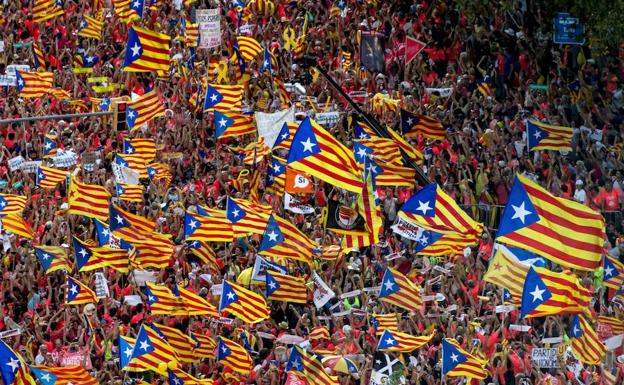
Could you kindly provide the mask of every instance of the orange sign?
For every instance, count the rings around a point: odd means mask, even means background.
[[[292,170],[288,167],[286,171],[285,186],[285,191],[291,193],[309,193],[313,192],[314,188],[313,182],[311,176],[299,171]]]

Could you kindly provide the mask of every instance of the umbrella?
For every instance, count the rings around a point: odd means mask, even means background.
[[[355,363],[351,360],[342,356],[329,356],[322,359],[322,363],[327,367],[334,371],[334,372],[348,374],[354,374],[358,373],[358,368]]]

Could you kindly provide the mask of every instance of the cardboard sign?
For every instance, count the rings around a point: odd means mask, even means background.
[[[26,173],[36,173],[38,169],[42,164],[44,162],[40,161],[25,161],[27,162],[23,162],[21,166],[21,170]]]
[[[196,10],[196,18],[199,29],[200,38],[198,48],[204,48],[208,49],[217,47],[221,45],[221,33],[220,24],[221,16],[218,8],[214,9],[200,9]]]
[[[531,359],[534,365],[539,368],[559,368],[558,357],[558,348],[533,348],[531,355]]]
[[[22,165],[25,161],[25,159],[21,156],[17,156],[8,160],[8,164],[10,171],[14,171],[19,170],[21,169]]]

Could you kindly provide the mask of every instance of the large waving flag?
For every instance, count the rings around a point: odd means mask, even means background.
[[[89,38],[92,38],[97,40],[101,40],[102,36],[102,30],[104,21],[84,15],[79,25],[78,36]]]
[[[274,214],[268,220],[263,235],[262,240],[258,248],[259,254],[273,256],[282,257],[300,261],[309,262],[314,250],[319,246],[290,222]]]
[[[219,337],[218,341],[217,356],[217,361],[236,372],[244,374],[248,374],[251,369],[252,362],[248,352],[241,346],[233,341],[223,337]]]
[[[116,15],[120,18],[123,22],[128,23],[142,18],[145,5],[145,0],[112,0]]]
[[[583,204],[571,200],[555,197],[537,184],[522,176],[517,175],[513,183],[508,202],[504,210],[497,235],[497,241],[531,251],[564,266],[575,269],[592,271],[599,267],[602,257],[602,247],[604,243],[604,221],[601,215]]]
[[[118,198],[122,201],[135,202],[143,202],[144,185],[133,185],[118,183],[116,183],[115,188],[116,193]]]
[[[207,265],[211,269],[219,269],[219,265],[217,261],[216,253],[210,246],[207,242],[197,240],[193,240],[188,242],[187,243],[189,249],[193,255],[199,259],[201,265]]]
[[[65,249],[59,246],[34,246],[35,252],[46,274],[48,274],[60,270],[64,270],[68,273],[72,271],[72,268]]]
[[[271,210],[270,206],[264,206],[256,204],[247,200],[228,197],[226,201],[226,217],[231,223],[236,238],[251,234],[263,234],[267,224]]]
[[[137,99],[127,103],[126,117],[126,121],[130,130],[138,128],[157,117],[164,116],[165,112],[164,106],[155,90],[146,93]]]
[[[407,333],[398,332],[396,331],[384,330],[380,338],[377,346],[377,350],[385,351],[404,352],[411,352],[425,345],[432,339],[434,335],[433,333],[427,336],[414,336]]]
[[[157,269],[163,269],[169,266],[170,260],[174,250],[174,246],[170,236],[154,232],[144,239],[127,241],[123,240],[120,241],[121,247],[129,251],[129,257],[131,266],[142,269],[152,268]]]
[[[39,23],[49,20],[58,16],[64,15],[64,10],[62,4],[59,0],[35,0],[32,10],[32,18],[34,22]]]
[[[254,122],[254,116],[234,112],[230,113],[223,113],[215,110],[214,118],[215,135],[217,139],[253,134],[257,131]]]
[[[173,293],[183,300],[185,306],[186,312],[190,315],[202,315],[216,318],[220,318],[218,312],[215,306],[208,302],[208,301],[189,289],[179,286],[174,289]]]
[[[401,133],[408,138],[416,138],[420,133],[425,137],[441,141],[445,140],[446,132],[441,122],[437,119],[418,114],[412,113],[401,108]]]
[[[445,375],[449,377],[465,377],[479,379],[484,379],[488,377],[489,373],[485,367],[487,361],[481,359],[463,350],[454,339],[445,338],[442,342],[442,375]]]
[[[73,244],[76,260],[76,266],[79,272],[91,271],[103,267],[109,267],[122,273],[127,273],[129,270],[129,264],[127,251],[123,249],[104,247],[91,246],[73,236]]]
[[[156,156],[156,144],[154,139],[148,138],[136,138],[130,139],[124,138],[123,143],[123,150],[124,154],[136,155],[142,157],[146,163],[152,162]]]
[[[2,379],[4,385],[35,385],[35,380],[33,379],[28,371],[28,367],[20,356],[16,353],[2,340],[0,340],[0,364],[0,372]]]
[[[220,242],[230,242],[234,237],[234,233],[232,227],[232,225],[226,217],[224,211],[222,215],[218,213],[212,213],[208,215],[201,215],[198,213],[192,213],[188,212],[185,214],[184,231],[185,239],[189,241]]]
[[[525,318],[540,317],[548,315],[567,314],[581,314],[588,311],[589,302],[592,296],[588,289],[582,286],[577,277],[572,272],[563,272],[559,273],[553,272],[545,268],[531,266],[528,270],[523,287],[521,311],[521,317]]]
[[[529,151],[542,150],[565,151],[572,151],[573,127],[556,126],[536,121],[527,121],[527,135],[528,149]]]
[[[9,214],[17,214],[22,212],[26,208],[27,197],[25,196],[9,194],[0,194],[0,215]]]
[[[294,169],[305,172],[340,188],[356,193],[360,193],[363,187],[358,165],[353,156],[352,152],[335,138],[326,130],[307,117],[299,126],[293,138],[288,158],[288,166]]]
[[[88,287],[77,279],[68,276],[67,278],[66,305],[80,305],[88,303],[97,303],[98,301],[96,294]]]
[[[398,319],[398,313],[390,313],[388,314],[371,314],[370,319],[370,323],[375,329],[377,334],[381,334],[384,330],[388,330],[391,332],[398,332],[398,326],[399,328]]]
[[[288,371],[292,370],[302,372],[308,380],[310,384],[325,385],[339,385],[340,383],[336,376],[331,376],[326,372],[319,355],[309,352],[298,346],[294,346],[292,349],[291,354],[287,363],[286,370]]]
[[[82,183],[73,177],[70,181],[68,199],[68,208],[67,213],[85,216],[91,218],[107,221],[109,216],[109,205],[108,200],[110,195],[104,187],[97,185],[91,185]]]
[[[227,85],[207,84],[203,107],[206,110],[211,110],[223,112],[241,112],[241,105],[243,94],[243,87],[240,85]]]
[[[39,380],[42,385],[69,385],[73,384],[88,385],[99,385],[98,381],[87,372],[85,368],[79,365],[74,366],[57,367],[39,366],[30,366],[31,372]]]
[[[33,239],[34,237],[34,233],[30,225],[24,219],[21,214],[12,213],[2,216],[0,214],[0,222],[2,223],[3,229],[7,231],[22,237]]]
[[[207,358],[214,359],[216,358],[214,353],[216,349],[217,344],[213,339],[208,336],[202,334],[190,332],[190,336],[196,344],[193,351],[201,358]]]
[[[505,302],[521,303],[522,295],[525,279],[529,270],[530,266],[522,263],[515,258],[508,248],[498,244],[494,255],[490,262],[488,269],[483,278],[486,281],[508,290],[509,295]]]
[[[220,302],[219,311],[225,311],[236,316],[245,322],[252,323],[256,323],[268,318],[270,315],[270,311],[265,300],[261,295],[236,284],[224,280],[223,285],[223,289]]]
[[[160,374],[166,375],[166,370],[169,365],[175,367],[179,365],[176,353],[172,347],[152,328],[143,323],[137,335],[132,357],[129,363],[131,365],[134,363],[139,364]]]
[[[442,190],[442,188],[435,183],[430,183],[415,194],[402,206],[398,216],[425,229],[443,233],[449,233],[470,234],[480,236],[484,226],[470,218],[467,213],[458,206],[457,202]]]
[[[16,73],[17,88],[20,97],[27,98],[37,98],[42,96],[51,91],[53,83],[54,76],[52,72],[30,72],[17,70]]]
[[[139,240],[144,239],[150,235],[155,229],[156,223],[144,217],[126,211],[115,205],[111,205],[110,210],[110,231],[115,235],[126,240]]]
[[[152,323],[151,328],[166,342],[173,348],[179,360],[183,362],[189,362],[189,363],[198,361],[198,358],[193,353],[193,349],[196,343],[189,337],[176,328],[156,323]]]
[[[155,315],[157,314],[172,315],[185,315],[187,314],[183,300],[175,295],[169,288],[163,285],[158,285],[150,282],[146,282],[146,292],[148,303],[150,306],[150,312]]]
[[[596,332],[583,316],[579,315],[573,315],[570,324],[568,332],[573,353],[584,363],[591,365],[596,365],[600,363],[606,354],[607,349],[599,337]]]
[[[132,357],[136,340],[135,338],[119,335],[119,362],[121,370],[126,371],[133,371],[137,372],[149,370],[150,369],[135,363],[134,364],[130,364]]]
[[[36,182],[37,186],[48,189],[52,189],[56,187],[59,183],[65,180],[69,174],[69,171],[66,171],[50,167],[43,166],[39,166],[37,170],[36,177]]]
[[[128,31],[128,37],[124,65],[123,70],[131,72],[148,72],[169,71],[170,67],[170,36],[135,26],[131,26]]]
[[[258,41],[251,37],[243,36],[237,36],[238,50],[239,48],[240,53],[245,61],[249,62],[257,58],[262,51],[262,47]]]
[[[379,295],[379,299],[384,302],[404,308],[404,309],[418,312],[422,307],[423,304],[420,292],[420,288],[415,285],[406,277],[398,271],[388,267],[384,274],[381,285],[381,290]]]
[[[266,278],[266,287],[267,299],[274,300],[285,302],[302,303],[307,303],[307,293],[304,279],[270,271],[267,271],[265,276]]]
[[[607,287],[617,290],[621,288],[624,283],[624,264],[617,259],[605,253],[603,267],[604,271],[603,280],[603,284]]]

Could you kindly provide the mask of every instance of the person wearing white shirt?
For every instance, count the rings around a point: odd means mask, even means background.
[[[574,200],[576,201],[584,204],[586,201],[587,196],[586,192],[583,187],[583,181],[579,179],[575,182],[576,188],[574,194]]]

